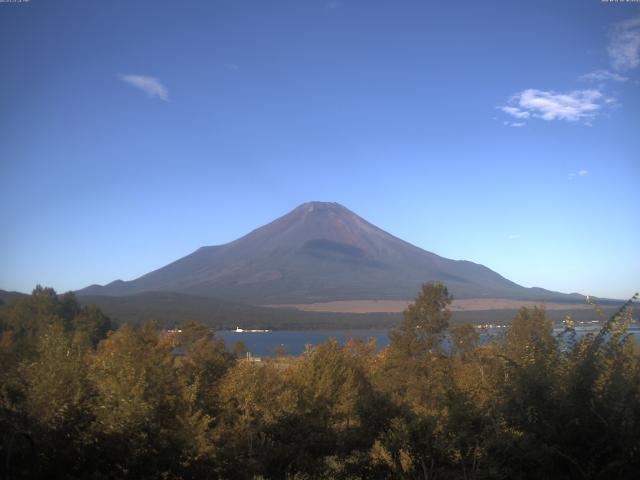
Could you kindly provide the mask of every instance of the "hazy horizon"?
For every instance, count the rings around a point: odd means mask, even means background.
[[[0,238],[0,289],[28,292],[38,283],[63,291],[139,277],[207,245],[226,244],[310,201],[338,202],[393,235],[440,256],[480,263],[522,286],[624,299],[640,289],[640,215],[640,4],[592,1],[445,3],[340,1],[254,2],[43,2],[35,1],[0,4],[0,38],[2,42],[0,180],[3,233]]]

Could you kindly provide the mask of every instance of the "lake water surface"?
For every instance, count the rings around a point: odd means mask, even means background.
[[[284,346],[288,354],[299,355],[304,352],[306,344],[318,345],[325,342],[331,338],[335,338],[342,346],[351,339],[360,339],[366,342],[369,338],[375,338],[378,349],[384,348],[389,342],[387,330],[333,330],[299,331],[284,330],[261,333],[221,331],[215,333],[223,339],[229,348],[237,341],[241,341],[254,356],[267,356],[274,355],[274,351],[277,347]]]
[[[289,355],[300,355],[305,351],[305,344],[318,345],[325,342],[331,338],[335,338],[343,346],[349,339],[360,339],[366,342],[370,338],[375,339],[378,350],[385,347],[389,344],[388,330],[330,330],[302,331],[285,330],[261,333],[221,331],[215,333],[223,339],[229,349],[237,341],[242,341],[253,356],[269,356],[274,355],[274,351],[277,347],[284,346]],[[487,343],[503,333],[505,329],[487,329],[479,331],[481,343]],[[599,326],[588,329],[578,329],[577,333],[578,337],[589,331],[598,332]],[[636,339],[640,338],[640,328],[635,326],[629,329],[629,333],[634,334]],[[558,328],[553,333],[559,333]]]

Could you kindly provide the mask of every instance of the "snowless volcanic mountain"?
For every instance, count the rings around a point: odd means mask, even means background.
[[[118,280],[104,286],[93,285],[76,293],[80,295],[102,295],[121,296],[153,291],[175,292],[255,304],[282,304],[326,302],[341,300],[402,300],[414,298],[422,282],[438,280],[445,283],[455,298],[497,298],[523,300],[574,301],[584,298],[576,294],[567,295],[538,288],[522,287],[482,265],[467,261],[450,260],[416,247],[378,228],[338,203],[310,202],[301,205],[289,213],[233,242],[218,246],[206,246],[170,264],[131,281]]]

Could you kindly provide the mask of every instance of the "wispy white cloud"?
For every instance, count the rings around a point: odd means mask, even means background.
[[[506,106],[500,107],[503,111],[518,118],[527,118],[531,117],[540,118],[547,121],[556,120],[564,120],[572,122],[579,121],[587,123],[599,114],[604,104],[611,103],[599,90],[590,89],[584,90],[576,90],[564,93],[534,89],[527,89],[512,96]]]
[[[512,96],[505,105],[497,107],[502,112],[516,119],[516,121],[503,121],[504,126],[519,127],[524,126],[523,120],[537,118],[547,121],[560,120],[571,122],[579,122],[589,125],[594,118],[602,114],[605,108],[613,108],[619,105],[616,97],[603,94],[608,91],[607,82],[622,82],[633,81],[628,77],[620,72],[640,67],[640,15],[627,20],[616,23],[612,28],[609,38],[608,51],[613,71],[605,69],[597,69],[582,75],[578,78],[580,81],[597,83],[597,88],[579,89],[563,92],[559,92],[552,90],[526,89]],[[570,174],[571,179],[578,174]]]
[[[514,122],[507,120],[508,121],[503,121],[503,125],[511,127],[522,127],[526,125],[526,123],[524,122]]]
[[[519,234],[511,234],[507,236],[508,241],[509,240],[515,240],[521,238],[521,235]]]
[[[640,16],[616,23],[611,33],[608,48],[608,52],[612,66],[615,70],[622,71],[634,69],[640,66]]]
[[[577,177],[583,177],[589,174],[588,170],[582,169],[575,173],[571,173],[568,175],[568,179],[571,180],[572,180]]]
[[[510,106],[497,107],[504,112],[520,120],[526,119],[530,117],[530,113],[522,110],[516,107]],[[516,121],[514,122],[509,120],[507,121],[503,121],[504,126],[517,127],[522,127],[526,125],[526,123],[521,121]]]
[[[596,82],[603,82],[610,81],[625,82],[629,80],[629,78],[620,74],[603,69],[599,69],[580,76],[579,79],[583,81]]]
[[[340,7],[342,3],[336,0],[331,0],[324,3],[325,10],[326,9],[336,9]]]
[[[122,74],[118,76],[122,81],[131,85],[141,90],[151,97],[157,97],[165,101],[169,101],[168,90],[157,78],[146,76],[131,74]]]
[[[518,108],[511,106],[501,106],[503,107],[499,107],[502,111],[517,118],[522,119],[528,118],[530,117],[530,113],[526,111],[521,110]]]

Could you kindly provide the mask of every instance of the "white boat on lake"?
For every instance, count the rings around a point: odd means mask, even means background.
[[[273,330],[265,329],[243,329],[238,326],[235,330],[231,330],[231,332],[236,333],[271,333],[272,331]]]

